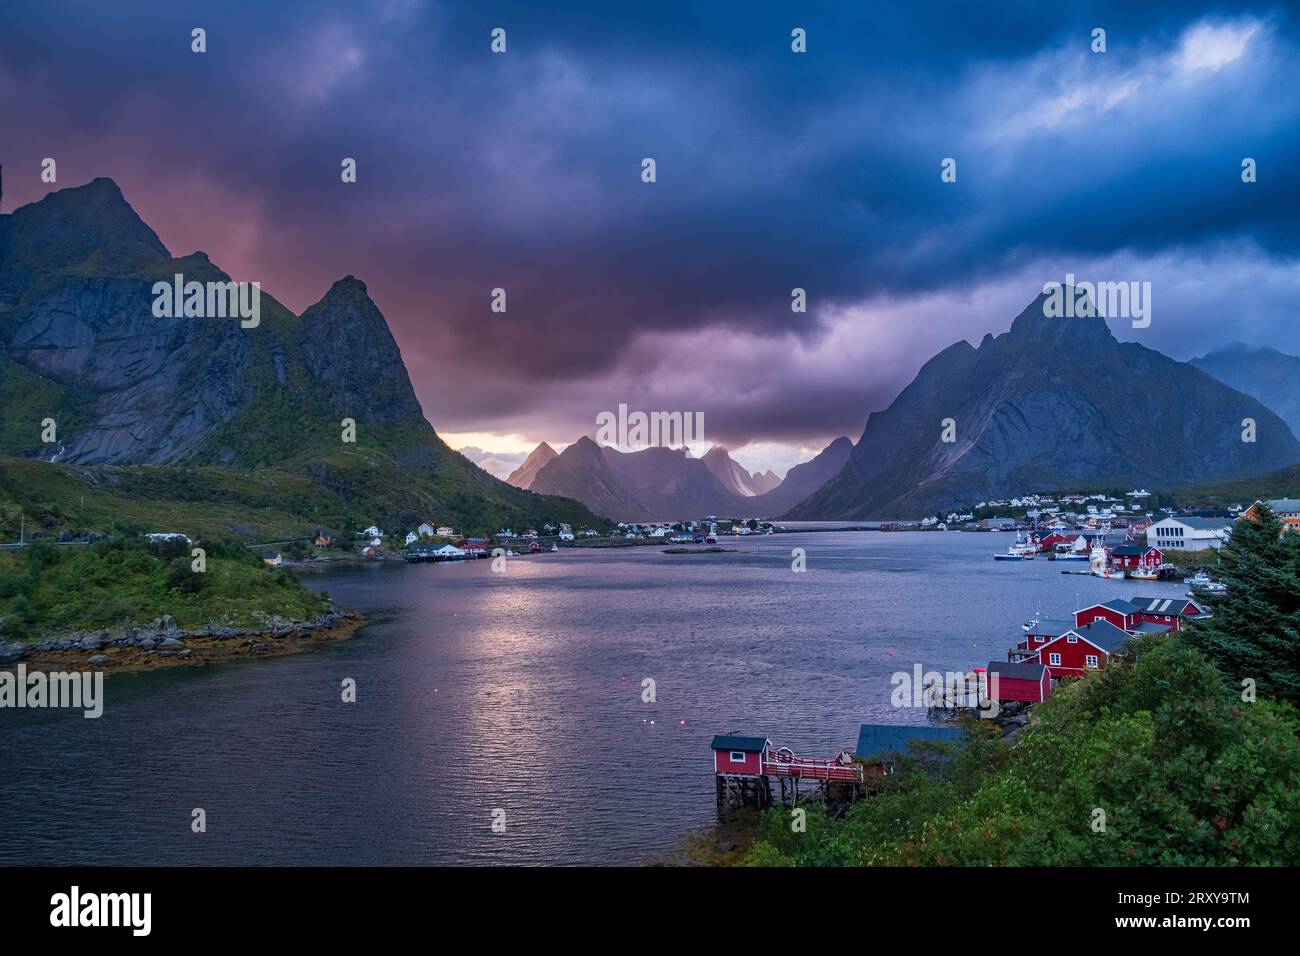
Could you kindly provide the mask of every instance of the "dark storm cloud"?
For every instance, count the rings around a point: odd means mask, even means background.
[[[0,98],[8,207],[40,196],[39,159],[57,156],[62,186],[109,174],[177,254],[201,248],[238,278],[255,278],[296,310],[313,302],[343,273],[361,275],[393,326],[430,419],[446,432],[490,431],[566,441],[620,401],[649,408],[703,409],[718,440],[802,442],[860,432],[868,410],[885,405],[929,354],[957,339],[1001,331],[1044,282],[1103,263],[1119,279],[1165,278],[1161,301],[1177,303],[1142,341],[1183,357],[1229,339],[1268,340],[1295,288],[1274,275],[1293,274],[1300,202],[1288,176],[1300,144],[1296,19],[1285,7],[1206,3],[930,5],[921,13],[905,4],[478,4],[382,0],[373,3],[49,4],[8,16],[0,40]],[[1213,294],[1180,292],[1179,278],[1192,271],[1224,274]],[[1260,182],[1244,187],[1238,165],[1246,154],[1260,161]],[[359,183],[343,186],[337,174],[342,156],[358,158]],[[509,53],[489,55],[489,30],[507,28]],[[789,311],[791,287],[809,290],[810,314]],[[1092,27],[1108,29],[1108,53],[1087,52]],[[209,53],[189,52],[189,29],[207,28]],[[808,54],[789,52],[791,27],[808,29]],[[489,290],[507,289],[509,312],[488,313]],[[958,158],[958,184],[940,183],[939,162]],[[639,182],[642,157],[657,159],[658,183]]]

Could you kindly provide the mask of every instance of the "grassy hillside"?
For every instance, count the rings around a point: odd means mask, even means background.
[[[0,608],[4,637],[31,640],[71,631],[120,630],[150,622],[169,613],[181,629],[195,629],[210,625],[255,628],[276,614],[286,619],[309,620],[329,611],[328,599],[305,589],[291,572],[269,568],[239,543],[207,543],[206,571],[194,572],[188,547],[180,544],[146,545],[118,535],[87,546],[59,546],[43,541],[20,551],[0,551]]]
[[[1246,703],[1207,659],[1179,637],[1144,641],[1134,666],[1115,666],[1066,683],[1035,711],[1015,747],[977,731],[945,757],[916,754],[882,782],[880,792],[859,802],[840,820],[809,812],[806,832],[792,832],[789,810],[766,813],[760,838],[744,861],[751,865],[851,866],[978,865],[1081,866],[1290,865],[1300,856],[1300,742],[1295,708],[1271,700]]]
[[[1300,497],[1300,465],[1293,465],[1258,477],[1231,481],[1204,483],[1177,490],[1176,495],[1179,504],[1185,507],[1220,506],[1231,504],[1248,505],[1257,500],[1290,497]]]
[[[66,466],[25,459],[0,459],[0,538],[16,541],[22,515],[29,535],[133,529],[144,531],[176,531],[203,538],[237,537],[249,543],[307,537],[320,528],[334,534],[347,534],[376,522],[394,534],[423,522],[448,523],[462,533],[495,531],[504,526],[542,525],[548,521],[604,526],[578,503],[515,490],[515,500],[493,494],[494,487],[475,483],[472,464],[455,453],[437,477],[424,476],[387,453],[343,446],[332,455],[300,461],[296,471],[263,469],[247,472],[215,467],[122,466]]]

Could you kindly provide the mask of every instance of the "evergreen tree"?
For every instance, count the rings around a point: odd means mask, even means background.
[[[1244,679],[1254,679],[1260,694],[1300,704],[1300,534],[1282,534],[1282,523],[1268,507],[1257,503],[1255,518],[1237,521],[1230,541],[1220,550],[1218,574],[1228,591],[1217,595],[1198,592],[1197,599],[1209,605],[1214,614],[1209,620],[1195,623],[1186,633],[1187,639],[1201,648],[1223,673],[1230,686],[1240,689]]]

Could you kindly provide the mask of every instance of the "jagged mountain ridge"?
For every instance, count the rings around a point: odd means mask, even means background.
[[[689,519],[711,514],[720,516],[774,518],[813,492],[843,465],[853,444],[846,438],[839,438],[812,460],[790,468],[785,480],[766,494],[742,495],[727,487],[703,459],[692,458],[685,449],[651,448],[628,453],[601,446],[584,436],[540,469],[530,487],[536,491],[576,498],[596,512],[618,521],[644,521]],[[731,473],[726,461],[735,464],[723,449],[713,463]]]
[[[340,507],[399,520],[528,521],[549,515],[588,524],[595,518],[577,503],[546,502],[488,475],[443,443],[425,417],[386,321],[361,281],[350,275],[336,282],[319,301],[297,316],[262,289],[259,326],[246,329],[234,318],[159,318],[153,314],[153,285],[181,273],[186,281],[223,282],[231,279],[201,252],[176,259],[107,178],[64,190],[0,217],[0,431],[0,453],[86,466],[177,465],[283,469],[307,476],[337,497]],[[42,441],[40,423],[47,416],[58,421],[58,449]],[[356,443],[342,442],[344,418],[356,421]]]
[[[846,466],[835,478],[788,513],[791,519],[850,520],[920,516],[998,496],[1084,487],[1130,486],[1165,487],[1260,474],[1300,461],[1300,445],[1285,423],[1257,400],[1232,389],[1199,370],[1135,343],[1118,343],[1102,318],[1048,318],[1038,297],[1001,336],[986,335],[977,349],[963,340],[934,355],[886,410],[873,413]],[[1241,422],[1248,417],[1257,422],[1257,442],[1243,442]],[[945,418],[955,420],[956,442],[940,441]]]

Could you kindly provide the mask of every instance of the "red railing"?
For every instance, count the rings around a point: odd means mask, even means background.
[[[769,750],[764,753],[763,772],[780,777],[797,777],[807,779],[835,780],[863,782],[863,767],[857,763],[843,764],[835,760],[829,761],[798,757],[782,757]]]

